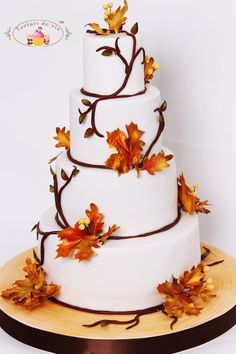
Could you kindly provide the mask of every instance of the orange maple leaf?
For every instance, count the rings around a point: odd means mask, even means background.
[[[144,71],[144,78],[145,84],[149,83],[153,78],[154,76],[154,72],[159,69],[160,65],[158,63],[154,63],[154,59],[155,58],[146,56],[145,60]]]
[[[204,267],[201,262],[197,267],[192,267],[191,271],[185,271],[184,274],[177,279],[173,278],[172,282],[167,281],[163,283],[158,285],[157,290],[165,299],[164,304],[163,302],[164,312],[171,318],[177,319],[184,314],[197,316],[201,311],[202,307],[200,307],[202,301],[206,301],[215,296],[212,292],[213,285],[208,285],[204,271]]]
[[[98,248],[108,239],[110,235],[114,233],[118,228],[116,225],[109,227],[108,231],[101,235],[103,231],[103,214],[99,213],[97,206],[91,202],[90,206],[91,210],[86,210],[87,218],[82,218],[76,223],[74,227],[68,227],[58,233],[58,237],[61,239],[61,243],[58,245],[57,254],[56,258],[61,257],[69,257],[77,259],[80,261],[89,259],[92,256],[96,255],[94,248]]]
[[[164,168],[168,168],[170,166],[168,162],[169,161],[174,157],[172,154],[168,155],[165,155],[164,151],[162,149],[157,155],[153,154],[150,159],[147,156],[143,161],[142,169],[147,171],[149,174],[154,175],[156,171],[157,172],[161,172]]]
[[[110,29],[104,29],[99,26],[99,24],[95,23],[89,23],[85,26],[90,26],[95,32],[101,35],[107,35],[113,33],[119,33],[122,29],[127,19],[124,14],[128,11],[128,5],[127,0],[124,0],[124,5],[123,7],[119,7],[114,11],[111,10],[114,4],[110,3],[104,5],[105,15],[104,21],[108,24],[109,28]]]
[[[47,285],[45,280],[46,274],[40,266],[36,263],[31,261],[28,257],[26,260],[26,266],[22,269],[27,273],[24,280],[16,280],[12,288],[4,290],[1,295],[4,299],[11,299],[15,304],[20,305],[29,310],[40,305],[43,301],[49,298],[58,294],[60,287],[54,283]]]
[[[64,126],[61,130],[58,126],[56,129],[56,131],[57,135],[53,138],[59,142],[54,146],[59,147],[57,148],[64,147],[65,149],[69,149],[70,147],[70,130],[66,131],[66,129]]]
[[[107,141],[110,147],[117,149],[118,153],[112,154],[106,162],[105,161],[106,166],[118,171],[118,174],[126,173],[135,167],[138,173],[139,167],[139,163],[142,156],[142,149],[144,142],[140,139],[144,132],[138,129],[137,125],[131,122],[130,125],[126,125],[126,131],[127,129],[128,138],[125,133],[118,129],[112,132],[107,132],[108,137]]]
[[[128,4],[126,0],[124,0],[124,5],[123,7],[119,7],[113,12],[114,11],[110,11],[110,15],[109,13],[105,19],[105,20],[109,26],[109,31],[113,33],[119,33],[125,23],[127,19],[127,17],[125,17],[125,14],[128,10]]]
[[[87,259],[96,254],[95,253],[92,248],[99,248],[98,239],[97,235],[92,235],[88,234],[86,230],[80,230],[78,221],[74,227],[68,227],[58,233],[58,237],[61,239],[62,243],[58,245],[57,254],[56,258],[61,257],[70,257],[81,260]]]
[[[204,207],[208,205],[208,200],[202,201],[198,198],[195,192],[197,187],[198,186],[189,187],[186,183],[183,173],[178,177],[178,194],[179,206],[186,212],[192,215],[192,214],[197,213],[203,213],[207,214],[211,212],[208,209]]]
[[[86,210],[86,214],[90,220],[90,224],[89,224],[91,231],[93,235],[97,235],[101,233],[102,232],[104,223],[102,222],[103,218],[103,214],[99,213],[97,206],[95,204],[91,203],[90,206],[91,210]]]

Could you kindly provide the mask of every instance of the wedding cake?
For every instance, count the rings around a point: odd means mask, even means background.
[[[56,301],[81,309],[96,311],[127,312],[151,308],[161,303],[161,297],[156,290],[156,286],[172,276],[176,277],[200,262],[199,226],[197,212],[206,212],[196,195],[194,190],[186,186],[184,176],[180,176],[177,182],[175,157],[171,151],[162,145],[162,134],[165,124],[163,112],[166,108],[166,101],[162,103],[160,91],[154,86],[150,82],[159,65],[146,55],[136,23],[129,32],[123,29],[128,6],[125,0],[125,5],[112,12],[112,3],[104,4],[105,20],[109,25],[109,29],[103,29],[95,23],[89,23],[90,29],[85,33],[83,43],[83,88],[73,90],[70,95],[70,131],[57,128],[57,146],[66,148],[55,160],[55,170],[51,167],[54,183],[50,188],[55,196],[55,205],[44,214],[37,227],[39,244],[38,249],[38,258],[47,276],[47,281],[60,284],[60,291]],[[190,195],[195,208],[188,214],[181,205],[181,190],[184,194],[184,187]]]

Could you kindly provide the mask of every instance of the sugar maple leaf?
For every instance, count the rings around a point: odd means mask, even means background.
[[[89,23],[85,26],[90,26],[96,33],[102,35],[106,35],[110,34],[110,31],[105,29],[103,29],[98,25],[100,24],[94,23]]]
[[[208,200],[202,201],[198,198],[195,192],[195,188],[190,188],[186,183],[183,173],[178,177],[178,198],[180,207],[186,212],[192,215],[192,214],[197,213],[203,213],[207,214],[211,211],[206,208],[205,207],[210,204],[208,204]]]
[[[158,63],[154,63],[154,58],[152,57],[149,58],[147,55],[145,59],[144,72],[144,78],[145,84],[149,83],[153,78],[154,76],[154,72],[159,69],[160,65]]]
[[[114,224],[113,226],[109,226],[108,231],[104,233],[101,237],[101,239],[100,239],[102,243],[105,243],[108,238],[115,232],[117,231],[118,228],[119,230],[119,226],[118,226]]]
[[[58,126],[56,129],[56,133],[57,135],[53,138],[59,142],[55,145],[55,146],[59,148],[62,147],[66,148],[64,149],[69,149],[70,147],[70,130],[66,131],[66,129],[64,126],[61,130]]]
[[[105,13],[105,21],[108,25],[110,29],[104,29],[99,26],[99,24],[95,23],[89,23],[85,26],[90,26],[97,34],[102,35],[107,35],[113,33],[119,33],[122,29],[127,19],[124,14],[128,11],[128,5],[127,0],[124,0],[124,6],[122,7],[118,7],[115,11],[111,11],[112,7],[110,3],[107,4],[105,8],[106,8]]]
[[[118,129],[112,132],[107,132],[108,137],[107,141],[110,147],[117,149],[118,153],[112,154],[109,159],[105,162],[106,166],[118,171],[118,174],[126,173],[134,167],[135,167],[138,172],[139,166],[139,162],[142,156],[142,149],[144,142],[140,139],[144,132],[138,129],[137,125],[131,122],[130,125],[126,125],[126,131],[127,129],[128,138],[125,133]]]
[[[20,305],[29,310],[40,305],[43,301],[49,298],[58,294],[60,287],[54,283],[47,285],[45,279],[46,275],[42,268],[36,263],[31,261],[28,257],[26,260],[26,265],[23,269],[27,274],[24,280],[16,280],[12,287],[12,288],[4,290],[1,295],[4,299],[11,299],[15,304]]]
[[[62,243],[58,245],[57,254],[56,258],[61,257],[71,257],[79,260],[79,261],[87,259],[96,254],[92,248],[99,248],[97,235],[90,235],[84,230],[80,230],[79,223],[76,223],[74,227],[68,227],[58,233],[58,237],[61,239]]]
[[[93,235],[97,235],[101,233],[102,232],[104,223],[102,222],[103,218],[103,214],[99,213],[97,206],[95,204],[91,203],[90,206],[91,210],[86,210],[86,214],[89,218],[90,220],[90,222],[89,226]]]
[[[201,311],[202,307],[200,306],[202,301],[206,301],[215,296],[212,292],[208,287],[205,277],[204,268],[202,262],[196,266],[198,267],[194,267],[189,271],[185,271],[183,275],[178,278],[180,279],[173,278],[172,282],[167,281],[163,283],[158,285],[157,290],[165,299],[164,304],[163,302],[164,312],[171,318],[178,319],[184,314],[197,316]]]
[[[107,232],[103,233],[103,214],[99,213],[97,206],[91,202],[90,206],[91,210],[86,210],[86,214],[88,218],[81,219],[76,223],[74,227],[68,227],[58,233],[58,237],[61,239],[61,243],[58,245],[57,254],[56,258],[61,257],[69,257],[77,259],[80,261],[89,259],[92,256],[96,255],[94,248],[99,248],[109,237],[112,234],[118,229],[118,226],[114,225],[111,228],[110,225]]]
[[[156,171],[157,172],[161,172],[164,168],[168,168],[170,166],[168,162],[169,161],[174,157],[172,154],[168,155],[165,155],[164,151],[162,149],[157,155],[153,154],[150,159],[147,156],[143,161],[142,169],[147,171],[149,174],[154,175]]]
[[[128,4],[126,0],[124,0],[124,5],[123,7],[119,7],[113,12],[111,11],[110,13],[105,19],[109,26],[109,30],[113,33],[119,33],[125,23],[127,19],[127,17],[125,17],[125,14],[128,10]]]

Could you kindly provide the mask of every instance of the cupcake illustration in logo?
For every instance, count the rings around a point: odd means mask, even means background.
[[[38,19],[34,19],[30,20],[24,21],[14,26],[10,26],[5,33],[7,40],[11,40],[13,39],[18,43],[27,47],[34,47],[38,48],[50,47],[53,45],[57,44],[63,40],[68,40],[72,33],[63,20],[56,22],[50,20]]]
[[[27,44],[29,45],[40,46],[45,45],[49,45],[50,41],[50,37],[48,34],[44,34],[42,31],[42,27],[38,27],[33,34],[28,34],[27,37]]]

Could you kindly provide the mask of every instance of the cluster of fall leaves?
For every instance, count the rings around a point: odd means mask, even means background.
[[[205,266],[201,263],[196,266],[189,271],[185,271],[183,275],[178,278],[180,279],[173,278],[172,282],[165,281],[164,283],[158,285],[157,290],[165,299],[163,303],[164,310],[163,311],[168,317],[173,318],[172,326],[183,314],[198,316],[201,312],[203,303],[208,301],[212,298],[216,296],[212,292],[214,286],[211,278],[206,279],[206,275],[205,273],[209,267]]]
[[[60,287],[54,283],[48,284],[46,282],[46,274],[42,268],[36,262],[32,262],[32,260],[27,257],[26,262],[26,266],[22,269],[26,272],[25,279],[21,280],[16,280],[12,287],[3,291],[2,292],[1,296],[6,299],[11,299],[15,304],[20,305],[29,310],[34,308],[38,306],[45,300],[51,297],[56,296],[59,292]]]
[[[141,138],[144,133],[143,131],[139,130],[137,125],[132,122],[126,126],[127,135],[122,130],[118,129],[110,133],[109,131],[107,134],[108,136],[107,141],[110,148],[115,148],[117,151],[117,153],[112,154],[109,158],[105,163],[108,167],[113,169],[117,171],[119,175],[124,174],[135,168],[138,174],[140,170],[145,170],[152,175],[163,170],[165,168],[169,167],[168,161],[172,159],[174,155],[165,155],[164,151],[159,152],[157,155],[153,154],[151,158],[145,157],[142,161],[143,154],[142,154],[144,143]]]
[[[113,33],[117,33],[121,32],[126,22],[127,18],[125,15],[128,9],[128,4],[126,0],[124,0],[124,7],[119,7],[114,11],[112,11],[113,4],[110,2],[103,5],[104,10],[105,12],[105,16],[104,20],[108,25],[108,29],[101,28],[98,23],[89,23],[85,26],[90,26],[94,30],[96,34],[101,35],[108,35]],[[154,58],[146,56],[144,66],[144,80],[145,84],[150,82],[154,76],[154,72],[158,69],[160,65],[158,63],[154,63]],[[130,31],[133,35],[137,34],[138,30],[138,23],[135,23],[132,27]],[[112,53],[106,50],[102,55],[109,55]]]
[[[147,171],[149,174],[153,175],[157,172],[160,172],[164,169],[169,167],[169,161],[173,158],[173,154],[166,155],[162,149],[158,154],[154,154],[150,157],[143,157],[142,151],[145,143],[141,139],[144,132],[140,130],[137,125],[131,122],[129,125],[126,125],[126,133],[119,129],[107,133],[107,141],[110,147],[114,148],[118,151],[110,156],[105,163],[107,167],[117,171],[119,175],[124,174],[135,168],[138,174],[143,170]],[[201,201],[196,194],[197,185],[191,187],[186,184],[186,182],[183,172],[177,179],[178,185],[178,198],[179,208],[190,214],[199,213],[207,214],[211,212],[206,207],[208,205],[208,200]],[[70,130],[66,131],[65,126],[61,129],[57,126],[56,131],[57,135],[53,138],[58,141],[55,147],[64,147],[67,151],[70,147]]]
[[[125,23],[126,23],[127,17],[125,17],[125,15],[128,10],[128,5],[127,0],[124,0],[124,5],[123,7],[119,6],[116,10],[112,11],[113,3],[111,2],[108,3],[103,5],[105,18],[104,16],[105,21],[108,25],[108,29],[101,28],[98,23],[88,23],[87,26],[90,26],[97,34],[102,35],[108,35],[114,33],[119,33],[122,29]]]
[[[98,208],[95,204],[91,203],[90,205],[90,209],[86,210],[87,218],[81,219],[72,227],[68,227],[58,233],[58,237],[60,238],[61,242],[58,246],[57,253],[57,257],[71,257],[80,261],[88,259],[96,254],[93,248],[100,248],[100,246],[106,242],[106,241],[119,227],[116,225],[109,226],[108,230],[105,233],[103,229],[104,225],[103,218],[104,218],[103,214],[99,212]]]
[[[140,139],[144,133],[143,131],[139,130],[137,125],[132,122],[126,126],[127,135],[122,130],[118,129],[112,132],[107,132],[107,140],[109,147],[117,149],[117,153],[112,154],[105,163],[106,166],[117,171],[119,175],[124,174],[135,168],[138,174],[140,170],[144,170],[153,175],[157,172],[161,172],[164,168],[168,168],[170,166],[168,162],[173,158],[173,154],[166,155],[162,149],[158,154],[153,154],[150,158],[146,157],[142,160],[143,155],[142,153],[145,143]],[[66,131],[64,126],[61,130],[58,126],[56,129],[57,135],[53,138],[58,141],[55,147],[63,147],[67,150],[70,146],[69,131]]]

